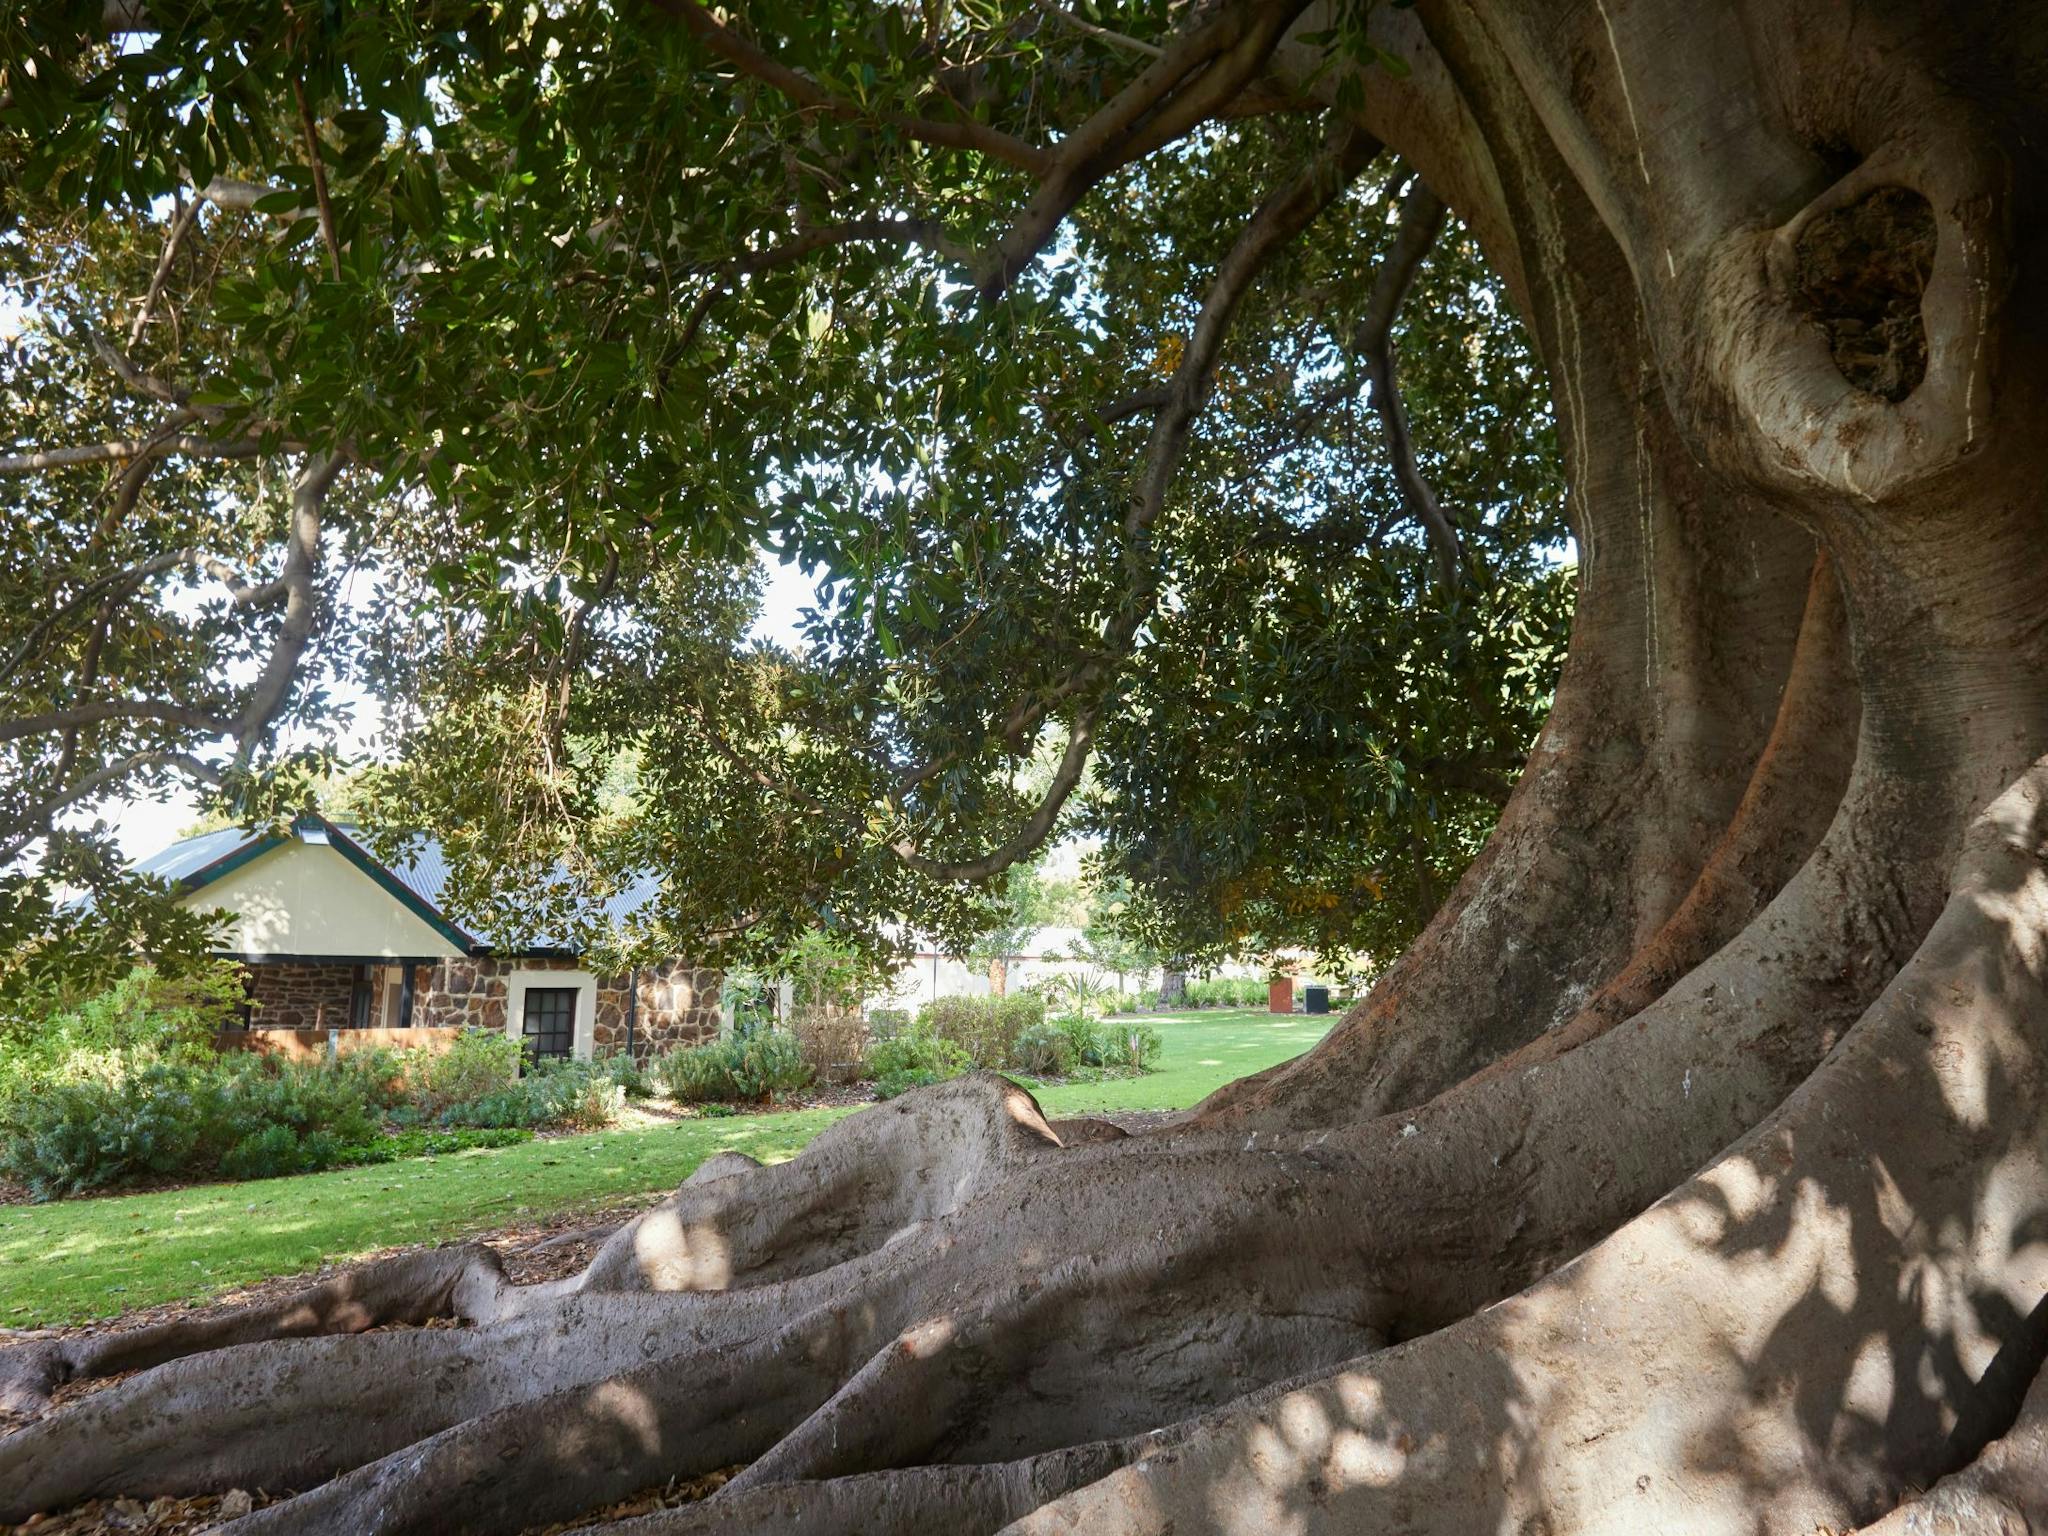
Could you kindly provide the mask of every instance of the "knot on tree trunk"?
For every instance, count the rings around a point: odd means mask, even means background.
[[[1922,194],[1901,186],[1882,186],[1849,204],[1813,218],[1799,233],[1795,252],[1797,294],[1824,331],[1833,361],[1845,379],[1859,389],[1894,403],[1906,399],[1926,375],[1928,345],[1920,305],[1932,268],[1938,233],[1934,209]]]

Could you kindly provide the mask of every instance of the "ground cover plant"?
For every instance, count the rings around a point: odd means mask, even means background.
[[[710,1163],[563,1282],[520,1288],[474,1249],[403,1258],[217,1327],[8,1350],[9,1395],[38,1403],[56,1381],[163,1361],[0,1441],[0,1519],[113,1488],[292,1487],[235,1530],[515,1531],[720,1466],[746,1470],[663,1529],[1595,1533],[2038,1525],[2048,1263],[2048,433],[2048,30],[2021,0],[1660,0],[930,6],[780,0],[487,10],[76,3],[0,16],[7,269],[35,317],[0,361],[11,558],[2,565],[10,987],[181,934],[69,824],[100,795],[195,782],[260,812],[337,665],[372,679],[405,720],[382,802],[498,857],[512,893],[572,854],[596,882],[660,864],[653,936],[747,948],[822,925],[879,949],[906,917],[964,944],[1012,867],[1066,820],[1093,826],[1154,949],[1193,963],[1256,938],[1398,956],[1322,1045],[1138,1136],[1055,1116],[984,1072],[927,1085],[830,1126],[787,1163]],[[752,644],[738,567],[765,547],[820,573],[802,648]],[[65,881],[95,885],[93,932],[43,945]],[[343,573],[372,564],[396,593],[344,618]],[[444,1313],[471,1326],[303,1337]]]

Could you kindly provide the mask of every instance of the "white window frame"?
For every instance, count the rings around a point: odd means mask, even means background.
[[[597,993],[597,978],[592,972],[579,970],[526,968],[510,971],[508,978],[505,1030],[515,1042],[522,1040],[526,993],[529,987],[574,989],[577,994],[574,1008],[572,1058],[579,1061],[590,1061],[594,1054],[594,1033]]]

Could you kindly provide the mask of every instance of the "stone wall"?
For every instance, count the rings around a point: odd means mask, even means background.
[[[418,1028],[479,1028],[501,1032],[505,1027],[509,972],[516,967],[510,962],[487,958],[461,958],[420,966],[415,971],[415,996],[411,1023]],[[547,962],[529,962],[537,967]]]
[[[642,1062],[678,1046],[700,1044],[717,1037],[721,1026],[722,974],[677,958],[637,969],[638,1008],[634,1026],[634,1057]],[[625,1049],[627,1000],[631,989],[628,975],[598,979],[595,1044],[599,1051]]]
[[[510,974],[516,970],[583,970],[580,961],[485,957],[444,961],[418,970],[413,1025],[428,1028],[468,1027],[500,1031],[506,1029]],[[677,1045],[701,1043],[716,1037],[720,1027],[721,974],[679,959],[638,968],[638,1013],[633,1025],[633,1055],[642,1062]],[[631,975],[598,977],[593,1035],[598,1053],[625,1050]]]
[[[252,965],[246,968],[252,1009],[249,1020],[255,1028],[346,1028],[350,1025],[356,967],[346,964],[288,962]]]

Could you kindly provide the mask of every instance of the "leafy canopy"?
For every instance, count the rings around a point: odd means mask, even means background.
[[[1177,955],[1286,942],[1386,948],[1411,930],[1483,836],[1546,703],[1570,610],[1561,485],[1537,367],[1469,237],[1342,109],[1399,65],[1365,43],[1361,7],[1312,40],[1326,67],[1289,79],[1271,51],[1300,6],[1135,4],[1088,15],[1035,5],[749,3],[728,17],[683,0],[640,6],[148,4],[110,36],[99,0],[0,21],[0,277],[23,319],[0,359],[7,562],[0,572],[0,823],[18,941],[48,927],[53,870],[111,892],[119,878],[69,826],[111,797],[202,781],[238,816],[277,814],[323,769],[342,682],[390,701],[393,757],[361,790],[388,828],[433,824],[467,860],[465,890],[507,932],[555,924],[524,894],[560,858],[599,893],[655,870],[663,892],[630,944],[744,958],[820,924],[874,950],[909,920],[962,946],[999,915],[1002,871],[1062,825],[1096,832],[1131,931]],[[761,551],[819,574],[800,654],[750,639]]]

